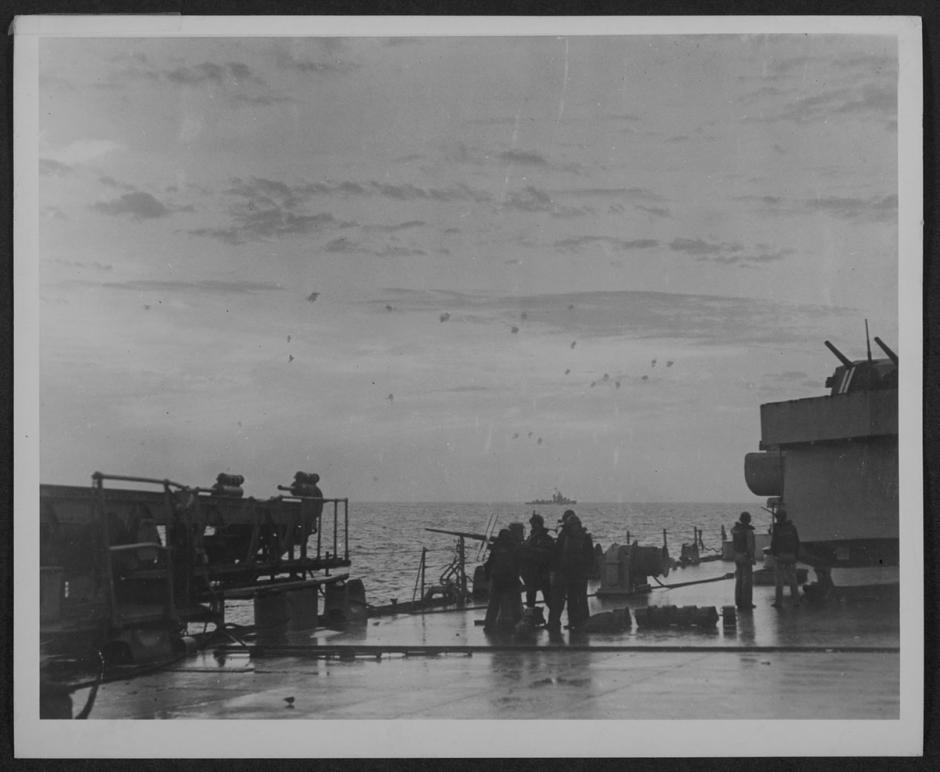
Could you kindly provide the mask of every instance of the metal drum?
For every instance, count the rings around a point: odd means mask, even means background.
[[[259,594],[254,599],[254,619],[257,632],[257,640],[259,644],[276,644],[286,642],[290,614],[287,593],[281,592]]]

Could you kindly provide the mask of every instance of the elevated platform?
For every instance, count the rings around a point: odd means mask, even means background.
[[[761,424],[761,450],[818,442],[877,437],[898,437],[898,395],[896,389],[875,391],[862,391],[836,396],[824,396],[764,404],[760,406]]]

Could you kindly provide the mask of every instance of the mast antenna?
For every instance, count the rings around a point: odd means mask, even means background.
[[[867,353],[867,358],[869,363],[873,362],[872,361],[871,346],[869,335],[868,321],[866,317],[865,322],[866,343]]]

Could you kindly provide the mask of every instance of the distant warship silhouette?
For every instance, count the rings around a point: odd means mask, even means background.
[[[556,489],[551,498],[549,499],[537,499],[525,502],[528,505],[573,505],[577,503],[576,500],[567,498]]]

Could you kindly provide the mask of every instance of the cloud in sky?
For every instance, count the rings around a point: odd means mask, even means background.
[[[639,211],[658,217],[666,217],[670,216],[670,211],[667,207],[659,206],[648,206],[636,203],[635,208]]]
[[[237,206],[230,210],[232,224],[224,227],[191,229],[192,235],[212,237],[230,244],[237,244],[279,237],[301,235],[328,230],[337,227],[345,227],[330,212],[321,212],[310,214],[300,214],[276,204],[258,208],[247,206]]]
[[[359,246],[346,237],[338,237],[328,242],[324,247],[325,251],[335,253],[344,253],[359,252],[360,250]]]
[[[113,215],[128,215],[139,220],[165,217],[171,214],[172,210],[148,192],[136,191],[122,194],[119,198],[93,204],[92,208],[103,213]]]
[[[747,248],[742,243],[712,242],[699,238],[692,239],[686,238],[676,238],[669,245],[670,249],[676,252],[688,254],[701,261],[711,261],[715,263],[725,265],[754,266],[779,261],[796,253],[792,248],[771,249],[768,244],[759,244],[752,248]]]
[[[364,225],[362,230],[367,231],[394,232],[416,228],[420,228],[428,224],[421,220],[411,220],[404,222],[387,225],[383,224]]]
[[[464,184],[459,184],[444,188],[438,187],[427,188],[408,183],[388,183],[372,181],[361,186],[367,195],[380,195],[392,199],[403,200],[468,201],[488,201],[490,196],[475,190]]]
[[[775,99],[785,95],[784,89],[778,86],[772,85],[763,85],[758,88],[745,93],[739,97],[739,101],[744,104],[750,104],[767,99]],[[751,76],[739,76],[744,80],[751,81]]]
[[[555,206],[550,195],[546,192],[534,186],[530,185],[522,190],[510,192],[504,203],[505,206],[528,212],[550,212],[554,210]]]
[[[776,195],[753,195],[737,196],[735,200],[757,204],[768,213],[788,216],[818,214],[819,213],[846,220],[857,221],[896,222],[898,210],[898,197],[895,193],[865,197],[832,195],[798,199]]]
[[[330,213],[310,207],[315,198],[381,197],[400,202],[417,201],[443,202],[487,200],[487,196],[462,185],[449,188],[424,188],[409,183],[359,182],[355,181],[303,183],[289,184],[273,178],[234,179],[224,192],[229,201],[226,211],[229,222],[225,225],[192,229],[194,235],[212,237],[230,244],[241,244],[259,240],[316,233],[328,233],[332,230],[356,228],[363,233],[393,233],[417,229],[427,224],[423,219],[411,219],[396,223],[359,223],[353,220],[342,220]],[[350,236],[335,237],[324,248],[331,252],[361,252],[387,256],[397,254],[425,254],[424,250],[403,248],[390,245],[380,248],[356,244]]]
[[[60,265],[82,268],[93,268],[102,271],[113,271],[113,264],[104,264],[98,261],[89,261],[91,262],[71,260],[61,258],[57,258],[52,261],[53,263]]]
[[[548,162],[545,157],[538,153],[518,150],[509,150],[497,154],[501,160],[525,165],[540,166],[546,166]]]
[[[40,209],[40,214],[45,218],[55,220],[60,220],[64,221],[70,219],[59,207],[53,206],[45,206]]]
[[[596,197],[609,198],[627,202],[660,202],[664,200],[663,196],[648,188],[632,186],[634,187],[599,187],[567,188],[559,189],[558,193],[580,197]]]
[[[618,114],[608,114],[604,116],[605,118],[616,121],[622,121],[631,123],[638,122],[642,120],[639,115],[632,113],[620,113]]]
[[[263,107],[295,101],[292,97],[269,85],[266,79],[260,75],[256,67],[240,61],[204,61],[187,64],[162,64],[158,61],[161,57],[157,54],[149,55],[139,51],[112,58],[118,66],[110,73],[108,78],[94,82],[95,86],[112,92],[123,88],[125,84],[132,83],[140,84],[153,83],[165,88],[204,89],[209,91],[213,99],[221,97],[233,106],[250,105]]]
[[[245,84],[264,85],[265,81],[255,73],[252,67],[243,62],[233,61],[218,62],[204,61],[194,64],[169,66],[156,63],[155,58],[139,51],[133,54],[114,57],[113,60],[120,66],[111,72],[115,80],[141,80],[158,81],[185,86],[197,86],[206,84],[220,86],[231,86]]]
[[[714,255],[724,253],[734,253],[743,251],[743,245],[736,243],[718,243],[708,242],[700,238],[693,239],[683,238],[676,238],[669,245],[673,251],[683,252],[694,255]]]
[[[39,174],[45,176],[52,176],[59,177],[72,174],[74,170],[70,165],[48,158],[39,158]]]
[[[274,180],[255,178],[251,180],[235,180],[228,192],[241,197],[250,197],[256,194],[275,194],[294,203],[299,203],[313,196],[323,195],[327,196],[372,197],[378,196],[401,201],[466,201],[485,202],[491,200],[491,196],[484,191],[476,190],[463,183],[443,187],[439,186],[425,187],[409,182],[390,182],[370,180],[323,181],[289,184]]]
[[[546,486],[561,468],[576,478],[571,487],[616,496],[621,475],[599,476],[614,447],[637,476],[661,480],[664,457],[696,473],[649,486],[649,496],[730,496],[740,490],[740,449],[757,441],[758,398],[801,397],[800,373],[828,375],[832,364],[821,340],[852,340],[863,317],[891,340],[897,317],[897,137],[883,129],[895,118],[897,64],[891,41],[877,36],[600,36],[595,37],[313,38],[43,40],[40,52],[40,145],[42,433],[42,460],[51,482],[77,480],[90,458],[184,478],[220,458],[264,480],[295,455],[326,459],[335,488],[358,496],[473,498],[479,479],[494,496],[518,496],[518,478]],[[495,439],[486,452],[475,421],[538,438],[555,459],[507,454]],[[420,481],[379,488],[362,479],[384,454],[383,479],[415,480],[414,468],[445,469]],[[728,442],[702,466],[698,439],[719,430]],[[231,405],[253,420],[251,437],[226,412]],[[298,410],[316,416],[316,432],[297,423]],[[749,423],[726,420],[746,410]]]
[[[805,211],[821,211],[841,218],[852,219],[870,218],[880,221],[895,221],[897,217],[898,205],[898,198],[896,194],[881,196],[876,196],[865,198],[837,196],[823,196],[816,199],[809,199],[804,202]]]
[[[468,125],[479,126],[487,126],[510,127],[515,125],[517,121],[515,117],[508,115],[503,116],[479,117],[470,118],[466,121]]]
[[[775,63],[766,77],[770,82],[741,95],[737,101],[749,108],[743,120],[754,122],[768,122],[783,121],[802,123],[831,120],[840,115],[858,119],[873,118],[883,122],[892,120],[897,112],[897,70],[896,59],[887,60],[883,57],[857,58],[850,62],[837,59],[822,60],[817,57]],[[803,77],[813,78],[820,67],[838,74],[842,70],[842,77],[830,77],[828,87],[823,87],[810,94],[803,93],[802,83],[795,82],[801,70],[809,70]],[[891,65],[879,68],[886,61]]]
[[[542,212],[550,214],[556,217],[572,217],[582,215],[589,210],[585,207],[574,207],[561,204],[553,200],[548,192],[534,185],[526,185],[524,188],[510,191],[503,202],[503,207],[524,212]]]
[[[696,259],[703,260],[712,260],[717,263],[728,265],[738,265],[750,267],[758,265],[782,260],[795,253],[793,249],[784,249],[775,251],[762,251],[754,253],[740,254],[721,254],[708,257],[702,256]]]
[[[81,138],[70,142],[64,146],[55,150],[51,149],[44,152],[48,162],[50,160],[66,165],[73,166],[77,164],[84,164],[101,159],[105,156],[121,149],[121,145],[115,141],[107,139]]]
[[[638,239],[630,240],[601,236],[580,236],[559,240],[554,243],[555,248],[566,251],[580,251],[583,247],[594,244],[598,244],[618,250],[649,249],[660,245],[657,239]]]
[[[278,66],[284,69],[297,71],[303,74],[332,75],[343,75],[357,70],[359,66],[356,62],[343,58],[342,53],[345,48],[341,39],[322,38],[318,42],[324,53],[315,58],[292,50],[276,49],[275,58]]]
[[[107,288],[121,290],[157,292],[165,293],[188,292],[229,294],[234,293],[238,294],[262,292],[283,291],[284,287],[278,284],[267,282],[260,282],[249,280],[239,281],[207,280],[186,281],[178,280],[135,280],[119,282],[109,282],[102,285]]]
[[[371,255],[388,258],[397,257],[427,256],[427,251],[418,247],[393,243],[376,243],[364,241],[358,241],[348,237],[342,236],[331,240],[324,245],[323,250],[328,253],[337,254],[348,254]]]
[[[99,182],[107,187],[109,187],[132,191],[136,188],[130,184],[116,180],[110,176],[107,175],[99,177]]]
[[[451,322],[490,327],[518,318],[524,311],[527,334],[557,337],[559,347],[569,348],[571,338],[582,341],[600,338],[629,339],[667,339],[699,344],[790,344],[802,340],[807,327],[822,323],[842,324],[834,320],[852,315],[852,309],[760,301],[737,297],[634,291],[605,291],[516,296],[496,295],[474,295],[443,290],[423,291],[390,288],[367,304],[377,313],[387,313],[387,305],[398,311],[427,314],[429,319],[445,308]]]
[[[259,83],[264,82],[252,73],[252,69],[246,64],[238,62],[228,62],[224,64],[219,64],[211,62],[204,62],[198,65],[177,67],[163,73],[163,77],[172,82],[187,85],[192,85],[210,82],[218,84],[231,83],[247,83],[252,82]]]
[[[426,251],[420,248],[398,245],[388,244],[377,250],[371,252],[381,257],[396,257],[419,256],[424,256],[428,254]]]
[[[771,118],[758,117],[754,120],[788,120],[798,122],[828,120],[834,115],[843,115],[855,117],[873,116],[886,121],[895,115],[897,104],[897,91],[895,86],[866,85],[855,89],[835,89],[819,94],[798,99],[787,105]]]
[[[329,212],[312,211],[304,207],[310,193],[301,188],[296,188],[277,180],[257,177],[247,180],[235,178],[225,192],[230,201],[227,207],[228,225],[190,229],[193,235],[215,238],[229,244],[237,244],[280,237],[301,235],[349,226]]]
[[[859,51],[845,55],[835,51],[819,52],[825,45],[824,36],[816,36],[819,45],[813,45],[815,52],[798,54],[788,51],[779,52],[775,55],[764,57],[760,68],[744,73],[739,76],[742,81],[759,80],[764,81],[801,82],[818,72],[835,73],[835,77],[843,78],[847,75],[853,79],[879,77],[894,77],[897,73],[898,62],[894,40],[886,40],[885,48],[892,49],[890,54],[884,51]],[[837,42],[836,36],[829,39]]]
[[[768,124],[785,123],[801,125],[834,123],[843,119],[872,122],[883,130],[895,132],[894,120],[897,113],[897,84],[898,64],[894,40],[886,40],[883,50],[860,52],[845,56],[836,51],[821,53],[817,50],[803,54],[782,53],[765,57],[760,68],[738,75],[739,81],[750,87],[736,97],[736,102],[746,110],[741,119],[746,123]],[[816,46],[806,45],[807,52]]]
[[[232,100],[237,103],[241,103],[251,106],[269,106],[284,103],[296,102],[295,98],[289,96],[267,92],[261,92],[252,94],[240,93],[232,95]]]
[[[233,244],[243,243],[257,239],[312,232],[329,226],[348,227],[355,223],[349,221],[341,221],[327,213],[309,211],[304,208],[313,197],[381,197],[393,201],[458,202],[489,203],[495,201],[490,193],[462,183],[445,186],[426,187],[407,182],[358,181],[354,180],[286,183],[280,180],[256,177],[249,179],[235,178],[224,193],[235,201],[227,209],[231,221],[229,225],[195,229],[191,231],[194,235],[211,236]],[[549,213],[556,217],[573,217],[583,215],[591,211],[589,206],[574,206],[556,201],[548,191],[532,184],[507,191],[502,207],[522,212]],[[660,200],[658,194],[639,188],[608,189],[562,190],[565,197],[610,197],[628,200]],[[410,228],[423,221],[414,220],[399,226],[370,226],[376,228]]]

